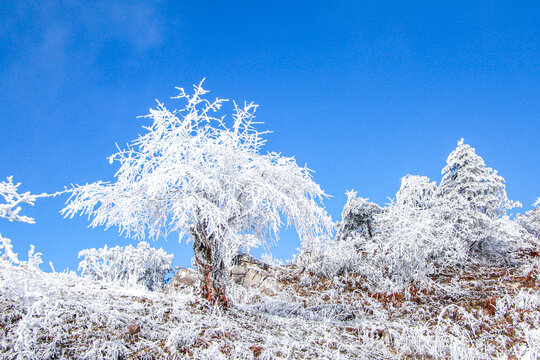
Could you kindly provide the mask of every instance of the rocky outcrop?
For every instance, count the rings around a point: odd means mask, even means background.
[[[247,287],[258,288],[263,293],[270,296],[275,294],[275,292],[279,287],[277,280],[277,275],[279,271],[277,268],[261,261],[248,254],[238,254],[233,261],[233,265],[230,271],[231,278],[235,283],[243,285]]]
[[[277,280],[283,269],[271,265],[259,260],[252,256],[247,254],[238,254],[233,260],[229,275],[231,280],[236,283],[251,288],[257,288],[261,293],[272,296],[281,288],[281,284]],[[191,287],[198,288],[201,276],[193,269],[176,267],[177,271],[174,276],[170,284],[164,285],[164,292],[172,291]]]
[[[200,275],[193,269],[177,267],[177,271],[174,276],[172,280],[171,285],[176,288],[191,287],[197,287],[200,281]]]

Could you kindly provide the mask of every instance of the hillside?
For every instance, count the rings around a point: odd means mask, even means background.
[[[449,269],[434,279],[434,288],[419,290],[414,287],[405,292],[391,294],[371,293],[363,286],[364,279],[354,275],[331,279],[317,278],[290,266],[279,269],[272,293],[261,293],[260,289],[231,283],[229,290],[234,306],[225,310],[210,306],[206,301],[200,300],[197,288],[189,286],[179,287],[153,292],[138,288],[123,288],[78,277],[73,273],[45,273],[29,266],[14,266],[2,260],[0,264],[0,350],[3,358],[14,359],[76,358],[87,359],[148,359],[171,358],[226,359],[230,358],[253,359],[344,359],[441,358],[464,359],[535,359],[540,352],[540,295],[534,272],[529,274],[526,267],[480,268],[457,272]]]

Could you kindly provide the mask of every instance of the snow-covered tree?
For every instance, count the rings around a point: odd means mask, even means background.
[[[517,215],[517,219],[520,225],[522,225],[538,242],[540,239],[540,196],[533,205],[535,208],[529,211],[522,215]]]
[[[521,206],[520,203],[508,199],[505,188],[504,179],[493,169],[486,166],[484,160],[476,154],[475,149],[464,143],[461,138],[456,149],[448,156],[447,164],[442,171],[443,176],[439,189],[439,195],[446,204],[446,221],[454,223],[458,233],[464,242],[468,243],[471,251],[483,256],[499,255],[503,251],[505,239],[502,239],[496,231],[497,227],[495,222],[504,217],[507,211],[515,207]]]
[[[519,203],[508,199],[505,188],[504,178],[498,175],[497,171],[486,166],[484,161],[480,156],[476,154],[475,149],[468,145],[461,139],[458,143],[457,148],[451,152],[447,159],[447,164],[442,170],[443,177],[439,186],[440,194],[450,201],[466,202],[470,207],[480,213],[485,214],[488,218],[493,219],[498,218],[507,213],[506,211],[520,205]]]
[[[391,288],[402,288],[414,281],[419,285],[429,280],[427,276],[434,273],[441,267],[462,264],[467,256],[467,250],[456,235],[454,227],[441,216],[445,204],[437,200],[437,185],[427,177],[408,175],[402,178],[400,190],[396,193],[396,199],[380,213],[375,215],[375,220],[380,227],[374,242],[367,245],[368,254],[367,258],[374,270],[370,270],[367,275],[375,281],[380,278],[382,287]]]
[[[203,297],[216,304],[228,305],[226,294],[227,273],[226,269],[235,254],[242,248],[248,249],[276,238],[283,219],[295,227],[303,242],[328,232],[332,227],[331,220],[321,205],[325,194],[313,180],[308,167],[299,167],[293,158],[274,153],[261,154],[260,149],[265,142],[260,131],[255,130],[254,113],[257,106],[252,103],[240,107],[235,102],[232,125],[228,126],[225,118],[212,115],[221,109],[225,99],[206,100],[202,83],[194,87],[194,95],[187,95],[182,88],[177,98],[186,100],[185,109],[170,111],[161,103],[146,116],[153,120],[146,132],[125,149],[111,156],[110,161],[119,161],[120,167],[112,183],[99,182],[74,187],[63,213],[66,217],[78,213],[93,216],[91,226],[118,226],[121,233],[138,238],[148,235],[153,238],[177,231],[181,239],[191,234],[196,265],[203,278],[201,284]]]
[[[118,246],[111,248],[106,247],[98,249],[86,249],[79,252],[79,258],[83,257],[79,264],[82,276],[90,278],[94,280],[110,282],[114,282],[124,285],[132,286],[137,284],[142,285],[151,290],[159,288],[164,282],[164,278],[172,269],[173,255],[167,254],[162,248],[158,249],[152,248],[146,241],[140,241],[136,247],[129,245],[125,247]]]
[[[365,240],[372,240],[375,230],[375,224],[373,220],[374,214],[378,213],[382,210],[376,203],[370,202],[368,198],[357,197],[355,191],[346,191],[347,201],[342,211],[342,220],[337,227],[338,229],[336,237],[337,240],[349,240],[355,238],[361,238]]]
[[[420,209],[428,209],[434,206],[436,202],[436,196],[438,192],[438,188],[435,182],[431,182],[428,177],[416,175],[407,175],[401,179],[401,184],[400,188],[396,194],[395,204],[399,206],[403,206],[407,205],[413,208]]]

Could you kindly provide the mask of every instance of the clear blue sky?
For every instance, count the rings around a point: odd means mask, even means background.
[[[111,180],[117,165],[109,165],[105,158],[115,151],[115,143],[124,144],[134,139],[145,123],[135,116],[146,114],[156,98],[175,108],[175,86],[189,87],[204,78],[213,96],[259,103],[258,119],[266,123],[260,127],[271,131],[266,149],[278,151],[315,170],[314,178],[333,198],[326,202],[329,213],[338,220],[348,188],[383,205],[398,190],[400,178],[408,173],[425,175],[438,182],[447,156],[462,136],[506,180],[509,198],[523,202],[526,211],[540,194],[540,7],[537,2],[481,1],[337,1],[163,1],[159,2],[105,1],[1,1],[0,12],[0,177],[14,175],[24,191],[53,192],[75,183]],[[23,212],[36,218],[36,225],[0,223],[1,235],[11,238],[22,259],[31,243],[44,253],[45,262],[52,260],[57,270],[76,267],[79,249],[129,243],[114,230],[88,229],[86,217],[66,221],[58,213],[67,198],[44,199]],[[171,240],[157,244],[176,255],[175,264],[187,266],[192,255],[190,248]],[[287,234],[273,251],[278,257],[290,258],[299,242]]]

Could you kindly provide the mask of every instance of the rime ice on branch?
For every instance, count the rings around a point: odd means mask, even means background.
[[[33,224],[35,221],[33,218],[19,214],[21,210],[20,204],[34,205],[35,201],[38,197],[46,196],[46,194],[36,195],[26,192],[21,194],[17,191],[21,183],[13,184],[13,176],[9,176],[6,181],[0,182],[0,196],[3,197],[5,203],[0,204],[0,217],[8,220],[11,222],[15,221]],[[16,264],[20,263],[17,254],[13,251],[13,247],[10,239],[2,237],[0,233],[0,250],[4,250],[1,259],[8,260]]]
[[[13,184],[13,176],[9,176],[6,182],[0,182],[0,194],[4,199],[5,203],[0,205],[0,217],[8,220],[11,222],[15,221],[34,224],[36,222],[33,218],[19,214],[21,208],[19,205],[23,204],[34,205],[36,198],[43,196],[44,195],[35,195],[27,192],[19,194],[18,189],[21,183]]]
[[[187,102],[185,109],[170,111],[161,103],[146,116],[153,121],[146,132],[125,149],[111,156],[109,161],[121,164],[113,183],[98,182],[74,187],[63,214],[71,217],[77,213],[92,216],[91,226],[118,226],[121,233],[141,239],[147,235],[154,238],[178,231],[180,239],[191,235],[197,268],[203,276],[202,287],[203,296],[211,302],[224,305],[228,304],[225,288],[227,282],[226,269],[232,258],[241,248],[248,249],[276,239],[283,218],[296,229],[302,241],[307,241],[331,230],[333,223],[321,205],[326,193],[312,180],[309,168],[298,166],[294,159],[275,153],[259,154],[261,147],[265,142],[260,131],[255,130],[254,113],[257,106],[252,103],[240,107],[235,102],[231,128],[224,117],[215,116],[226,100],[220,99],[209,101],[203,97],[209,91],[203,90],[202,83],[194,87],[194,95],[189,95],[179,88],[180,94],[176,97]]]

